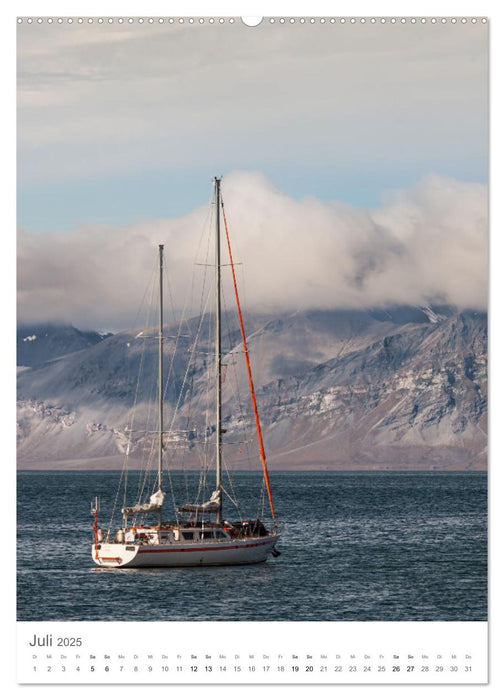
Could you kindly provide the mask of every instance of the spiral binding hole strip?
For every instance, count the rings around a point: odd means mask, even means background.
[[[253,25],[241,22],[252,28],[264,23],[285,25],[302,24],[349,24],[396,24],[400,25],[411,24],[467,24],[488,23],[488,17],[316,17],[268,17]],[[191,25],[200,24],[220,25],[237,23],[242,18],[230,17],[35,17],[17,17],[17,24],[39,24],[96,24],[102,25],[123,24],[170,24],[187,24]]]

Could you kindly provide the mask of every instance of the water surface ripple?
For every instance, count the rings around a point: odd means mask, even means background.
[[[102,498],[103,525],[118,483],[118,472],[31,472],[18,474],[18,620],[264,620],[275,621],[486,620],[487,612],[486,512],[487,508],[486,473],[477,472],[272,472],[271,483],[282,534],[278,547],[283,555],[258,566],[113,570],[96,569],[91,558],[92,525],[88,504],[96,494]],[[251,505],[243,507],[243,516],[256,516],[255,493],[256,474],[238,473],[234,477],[235,489],[249,496]],[[183,476],[174,474],[174,487],[183,486]]]

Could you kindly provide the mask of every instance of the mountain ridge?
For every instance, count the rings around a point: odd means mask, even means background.
[[[31,324],[23,323],[18,325],[17,332],[17,367],[31,367],[43,364],[49,360],[95,345],[111,335],[110,333],[101,333],[94,331],[82,331],[69,324],[43,323]]]
[[[486,460],[486,384],[487,321],[485,312],[436,308],[393,307],[385,310],[300,312],[280,317],[266,314],[247,317],[249,345],[262,425],[271,468],[324,468],[485,469]],[[138,331],[124,331],[18,374],[18,457],[20,468],[71,464],[122,466],[134,410],[141,414],[155,393],[156,356],[155,344],[141,338]],[[180,431],[191,424],[195,435],[204,429],[206,376],[213,357],[207,353],[210,341],[196,357],[189,377],[184,380],[187,356],[193,352],[191,340],[169,326],[165,343],[165,368],[170,377],[166,394],[166,423],[169,428],[181,386],[185,389],[173,429]],[[227,319],[232,341],[223,360],[228,376],[223,384],[223,426],[227,431],[226,458],[240,469],[248,464],[233,446],[245,444],[240,435],[251,426],[252,417],[238,413],[230,379],[236,377],[241,401],[248,389],[236,322]],[[136,387],[137,370],[142,362],[150,379],[140,388]],[[187,463],[196,467],[199,446],[194,438]],[[139,459],[145,443],[131,441],[132,460]],[[188,381],[194,391],[189,399]],[[136,392],[137,408],[132,407]]]

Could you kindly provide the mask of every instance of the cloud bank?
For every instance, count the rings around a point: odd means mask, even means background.
[[[246,285],[242,291],[248,310],[295,310],[311,308],[358,308],[396,304],[421,305],[432,301],[452,304],[464,308],[487,308],[487,186],[434,175],[427,176],[412,189],[388,193],[380,209],[372,211],[338,202],[324,202],[312,197],[296,200],[279,190],[260,173],[236,171],[223,179],[222,191],[236,262],[242,262],[237,278]],[[207,268],[193,264],[206,261],[210,215],[209,206],[203,206],[181,218],[138,222],[127,226],[88,226],[66,233],[39,235],[20,230],[18,242],[18,317],[20,322],[70,321],[78,327],[117,330],[132,327],[149,279],[155,269],[158,242],[165,244],[166,267],[174,308],[183,309],[193,283],[193,274],[212,278]]]

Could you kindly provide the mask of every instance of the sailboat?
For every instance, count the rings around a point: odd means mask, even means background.
[[[154,491],[147,502],[139,502],[122,508],[122,525],[114,532],[104,532],[98,523],[99,499],[95,498],[90,510],[94,516],[92,558],[98,566],[113,568],[205,566],[254,564],[266,561],[270,554],[275,557],[280,554],[275,547],[280,535],[275,517],[264,448],[235,273],[225,214],[222,207],[221,180],[214,177],[215,244],[215,484],[211,497],[201,503],[186,503],[176,508],[175,519],[165,520],[165,492],[163,488],[163,440],[165,431],[163,425],[163,252],[164,246],[159,244],[159,300],[157,402],[158,424],[157,437],[157,479]],[[258,517],[247,520],[227,520],[223,511],[222,450],[222,385],[223,378],[221,316],[221,217],[224,222],[242,341],[246,364],[264,482],[268,496],[273,525],[268,528]]]

